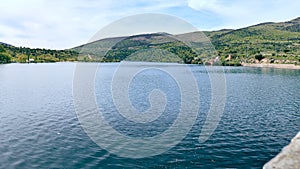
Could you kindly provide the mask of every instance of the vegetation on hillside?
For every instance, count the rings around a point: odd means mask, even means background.
[[[200,32],[193,32],[185,34],[177,35],[172,36],[166,33],[160,33],[137,35],[126,37],[120,37],[103,39],[73,48],[66,50],[33,49],[22,47],[16,47],[2,43],[0,43],[0,63],[20,62],[24,63],[29,61],[38,62],[78,61],[117,62],[124,60],[135,61],[175,62],[198,64],[231,65],[241,65],[243,62],[248,63],[285,63],[300,64],[300,17],[291,21],[279,23],[265,23],[235,30],[227,29],[216,31],[208,31],[204,32],[211,41],[212,45],[216,49],[216,53],[211,53],[211,48],[200,43],[195,45],[197,49],[191,48],[184,43],[177,40],[179,37],[190,38],[196,37]]]
[[[12,59],[12,56],[6,52],[5,48],[0,44],[0,63],[10,63]]]
[[[32,49],[24,47],[17,47],[10,45],[2,43],[1,45],[0,43],[0,63],[9,63],[13,62],[26,63],[30,61],[30,62],[39,63],[49,62],[70,61],[76,61],[77,59],[78,54],[76,51],[66,50],[59,50],[39,49]]]
[[[300,32],[299,30],[300,18],[298,18],[288,22],[278,23],[266,23],[253,26],[241,29],[235,30],[224,30],[212,32],[205,32],[212,42],[218,52],[218,54],[223,62],[230,54],[233,61],[237,62],[264,63],[287,63],[300,64]]]
[[[132,61],[164,62],[172,62],[201,64],[203,63],[199,56],[199,54],[184,43],[179,41],[175,37],[165,33],[155,33],[153,34],[148,34],[136,35],[128,37],[116,38],[103,39],[92,43],[74,48],[72,50],[79,52],[79,58],[85,58],[89,61],[112,62],[118,62],[123,60]]]
[[[137,35],[129,37],[111,38],[90,43],[84,46],[71,49],[81,53],[82,57],[88,53],[89,58],[87,60],[91,61],[94,60],[107,62],[124,60],[129,56],[135,55],[142,50],[143,52],[148,49],[161,49],[176,55],[183,60],[184,63],[191,63],[202,64],[200,63],[219,65],[240,65],[244,62],[249,63],[285,63],[300,64],[300,27],[300,17],[291,21],[279,23],[265,23],[235,30],[227,29],[216,31],[209,31],[204,32],[211,41],[217,52],[216,54],[209,54],[204,52],[208,49],[202,48],[202,53],[196,52],[184,44],[177,41],[171,38],[166,34],[161,33],[141,35]],[[175,35],[175,37],[184,36],[189,36],[189,38],[194,38],[196,34],[200,34],[200,32],[194,32],[180,35]],[[160,55],[166,57],[160,61],[168,60],[165,52],[160,52]],[[145,59],[140,57],[140,61]],[[112,49],[108,48],[113,45]],[[132,58],[137,59],[137,57]]]

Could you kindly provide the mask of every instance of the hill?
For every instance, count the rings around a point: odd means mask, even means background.
[[[178,40],[173,36],[169,34],[165,33],[154,33],[152,34],[143,34],[126,37],[120,37],[103,39],[84,45],[71,49],[77,52],[80,52],[79,59],[87,61],[117,62],[124,60],[146,61],[165,62],[177,62],[192,63],[193,59],[197,58],[197,54],[186,45]]]
[[[232,58],[240,62],[258,62],[281,63],[292,63],[299,64],[300,58],[300,47],[299,49],[300,41],[300,17],[291,21],[286,22],[274,23],[269,22],[256,25],[245,28],[235,30],[227,31],[219,31],[215,33],[208,33],[207,36],[211,38],[211,40],[218,52],[221,57],[225,57],[232,54]]]
[[[177,39],[191,39],[197,37],[201,32],[192,32],[184,34],[172,35],[165,33],[144,34],[125,37],[115,37],[103,39],[86,44],[66,50],[31,49],[24,47],[17,47],[4,43],[0,43],[0,63],[13,62],[26,62],[27,58],[32,58],[37,62],[76,61],[74,60],[85,61],[89,61],[112,62],[126,60],[177,62],[200,64],[204,63],[208,64],[239,65],[244,62],[247,63],[287,63],[300,64],[300,17],[290,21],[277,23],[269,22],[263,23],[240,29],[226,29],[215,31],[206,31],[202,32],[212,41],[211,42],[218,53],[207,53],[210,49],[208,45],[200,42],[193,42],[198,49],[196,51]],[[154,57],[144,57],[146,56],[156,56]],[[130,57],[134,54],[134,57]]]
[[[112,38],[104,39],[70,49],[79,52],[83,49],[82,54],[89,54],[90,58],[85,58],[86,60],[111,61],[119,61],[124,59],[133,53],[141,49],[157,48],[169,51],[175,51],[174,54],[178,55],[186,63],[205,63],[231,65],[238,65],[243,62],[254,63],[290,63],[299,64],[300,60],[300,17],[290,21],[277,23],[268,22],[236,30],[230,29],[226,29],[215,31],[205,31],[206,36],[209,37],[212,43],[217,51],[217,55],[210,57],[204,55],[200,56],[193,51],[185,52],[182,50],[190,50],[187,46],[175,40],[170,39],[167,35],[162,33],[150,34],[146,34],[127,37]],[[192,37],[201,32],[191,32],[191,33],[174,36],[188,36]],[[106,54],[100,52],[108,51],[107,46],[109,46],[113,43],[118,43]],[[218,56],[220,58],[218,63],[215,62],[213,58]]]
[[[60,50],[40,49],[34,49],[26,47],[17,47],[1,42],[0,43],[0,63],[9,63],[14,62],[25,63],[29,61],[37,63],[45,62],[49,62],[70,61],[76,61],[77,59],[78,54],[76,51],[66,50]]]

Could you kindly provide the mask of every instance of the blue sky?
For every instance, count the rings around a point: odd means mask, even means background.
[[[135,14],[150,13],[159,13],[172,15],[183,19],[192,24],[200,30],[215,30],[227,28],[233,28],[235,29],[269,21],[276,22],[285,21],[300,17],[300,1],[290,0],[253,0],[249,1],[243,0],[25,0],[12,0],[1,2],[0,13],[0,42],[8,43],[17,46],[22,46],[38,48],[63,49],[73,47],[85,43],[100,29],[110,23],[118,19]]]

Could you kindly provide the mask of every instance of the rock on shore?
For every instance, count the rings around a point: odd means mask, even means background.
[[[282,149],[282,150],[279,154],[266,164],[264,165],[263,169],[300,169],[300,132],[299,132],[296,137],[294,137],[289,145]]]

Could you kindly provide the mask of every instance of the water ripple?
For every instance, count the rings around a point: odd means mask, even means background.
[[[300,90],[300,71],[288,70],[283,71],[270,69],[263,70],[256,68],[238,68],[226,67],[227,94],[226,105],[222,119],[214,134],[203,144],[198,143],[198,137],[208,111],[210,102],[210,85],[205,66],[190,66],[199,83],[201,98],[201,108],[197,121],[189,133],[179,144],[163,154],[142,159],[132,159],[122,158],[109,153],[94,143],[86,134],[81,127],[74,110],[72,94],[72,83],[74,64],[70,63],[58,63],[56,64],[13,64],[5,66],[0,65],[0,108],[0,156],[0,168],[259,168],[282,149],[300,129],[300,116],[299,112],[300,102],[299,96]],[[160,124],[153,126],[152,134],[160,133]],[[110,71],[115,64],[105,64],[104,71]],[[113,110],[113,105],[108,104],[105,108],[109,115]],[[110,123],[119,123],[118,119],[113,119]],[[128,132],[136,131],[127,126]],[[146,109],[147,104],[136,103],[137,105],[144,105]],[[112,146],[125,146],[122,144],[116,144]],[[179,97],[171,93],[171,97]]]

